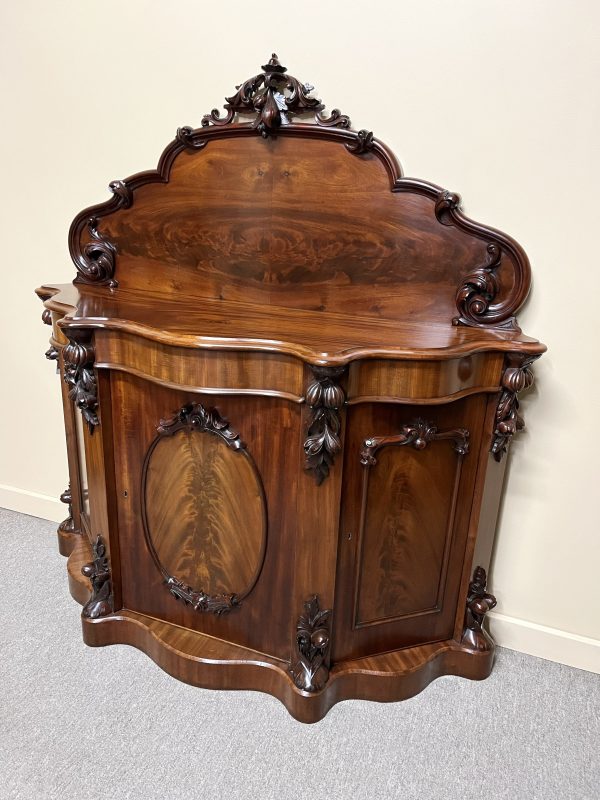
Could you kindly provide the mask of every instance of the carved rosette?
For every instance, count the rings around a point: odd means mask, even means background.
[[[330,618],[332,613],[330,609],[320,610],[317,594],[313,596],[304,603],[304,613],[299,617],[296,633],[296,643],[298,659],[290,671],[296,686],[301,690],[312,693],[320,691],[325,685],[329,677],[328,665],[330,645]]]
[[[81,570],[82,574],[90,580],[92,585],[92,595],[83,608],[82,613],[84,617],[95,619],[108,615],[114,611],[111,574],[105,545],[101,536],[98,536],[93,545],[93,561],[84,565]]]
[[[502,390],[496,411],[496,421],[491,448],[491,452],[496,461],[500,461],[507,451],[514,434],[524,428],[524,421],[519,412],[518,393],[530,387],[535,379],[530,365],[541,356],[515,353],[511,353],[506,356],[506,366],[501,380]]]
[[[157,428],[158,436],[171,436],[182,430],[203,432],[217,436],[221,439],[234,451],[241,452],[245,450],[245,445],[237,432],[230,428],[228,420],[222,417],[215,407],[208,409],[198,403],[185,405],[171,419],[161,420]],[[166,571],[160,562],[150,538],[147,533],[147,539],[156,562],[164,577],[165,583],[173,597],[192,607],[195,611],[214,614],[219,616],[239,607],[242,603],[237,595],[224,593],[211,595],[200,589],[194,589]]]
[[[491,638],[483,628],[485,614],[496,606],[497,602],[495,597],[486,591],[487,583],[486,571],[478,565],[474,571],[472,580],[469,586],[466,604],[465,625],[462,638],[462,643],[477,651],[487,651],[493,649],[494,644]]]
[[[341,427],[340,410],[345,402],[345,395],[343,390],[336,382],[346,367],[311,367],[315,379],[308,387],[305,399],[311,410],[311,420],[304,445],[306,471],[312,471],[318,486],[329,475],[329,471],[334,462],[334,457],[341,449],[340,431]]]
[[[366,466],[373,466],[377,464],[375,453],[382,447],[390,445],[401,446],[411,446],[417,450],[422,450],[433,440],[449,440],[453,442],[455,451],[462,456],[467,454],[469,450],[469,431],[465,429],[455,429],[439,432],[434,423],[418,418],[402,427],[401,434],[378,437],[372,436],[365,440],[360,451],[360,463]]]
[[[265,138],[274,133],[282,126],[289,124],[290,117],[311,112],[315,113],[315,123],[327,127],[349,127],[350,119],[335,108],[329,117],[322,116],[323,105],[320,100],[311,96],[314,87],[307,83],[302,83],[295,77],[287,74],[287,68],[282,66],[276,54],[272,54],[270,61],[261,67],[263,72],[248,79],[238,86],[235,94],[227,98],[224,107],[227,111],[222,118],[219,109],[214,109],[202,118],[202,127],[229,125],[235,118],[236,114],[257,114],[252,126]],[[182,129],[180,140],[189,145],[192,141],[188,129]]]
[[[68,488],[61,494],[60,499],[61,502],[68,505],[68,517],[59,524],[58,530],[64,533],[75,533],[75,526],[72,514],[72,498],[70,482]]]
[[[80,410],[87,424],[91,435],[99,422],[97,412],[98,404],[96,379],[93,366],[95,357],[94,349],[90,342],[77,342],[71,338],[68,345],[63,348],[64,372],[64,380],[70,388],[68,396]]]

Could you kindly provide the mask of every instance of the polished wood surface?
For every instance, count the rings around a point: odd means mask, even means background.
[[[209,594],[230,593],[245,596],[253,586],[262,563],[266,532],[266,513],[262,485],[253,462],[245,450],[233,450],[221,439],[212,434],[199,435],[193,430],[179,430],[175,435],[158,439],[147,455],[141,498],[149,537],[158,561],[168,575],[175,576],[189,585],[202,588]]]
[[[83,210],[72,223],[68,244],[78,274],[72,284],[40,287],[44,323],[52,327],[47,358],[60,366],[70,480],[62,498],[69,512],[59,529],[60,552],[67,553],[70,591],[81,604],[84,641],[93,646],[125,642],[144,651],[170,674],[197,687],[255,689],[273,694],[302,722],[316,722],[339,700],[355,698],[389,701],[411,697],[442,673],[484,679],[492,668],[494,646],[484,620],[497,601],[488,590],[487,575],[507,455],[513,437],[524,427],[517,396],[533,384],[533,364],[546,347],[522,333],[514,316],[530,291],[530,268],[526,254],[510,236],[466,218],[457,195],[422,180],[405,178],[393,153],[368,130],[353,131],[341,110],[330,113],[274,56],[196,129],[180,128],[155,169],[110,184],[113,199]]]

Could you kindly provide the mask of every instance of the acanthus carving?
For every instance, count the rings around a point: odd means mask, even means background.
[[[90,580],[92,585],[92,593],[90,598],[83,608],[82,613],[84,617],[95,619],[112,613],[114,609],[112,587],[111,574],[105,545],[101,536],[98,536],[93,545],[93,561],[84,565],[81,570],[82,574]]]
[[[500,461],[505,454],[515,433],[524,429],[524,421],[519,411],[518,393],[531,386],[535,380],[531,367],[532,363],[541,356],[512,353],[506,356],[506,364],[501,381],[502,391],[496,411],[494,435],[492,442],[491,451],[496,461]]]
[[[75,263],[78,273],[78,280],[84,283],[102,284],[114,289],[118,284],[114,277],[117,251],[116,246],[98,231],[98,216],[90,216],[82,227],[87,227],[90,240],[74,256]],[[114,196],[111,210],[131,207],[133,200],[133,193],[130,187],[124,181],[116,180],[109,183],[109,188]]]
[[[341,428],[340,410],[346,401],[344,391],[336,382],[346,367],[319,367],[313,366],[312,369],[315,379],[307,388],[305,400],[311,410],[311,420],[304,445],[306,470],[312,471],[318,486],[329,475],[329,471],[334,462],[334,458],[341,448],[340,432]]]
[[[313,596],[304,603],[304,612],[298,619],[296,635],[296,643],[298,659],[290,671],[296,686],[300,689],[307,692],[317,692],[323,689],[329,678],[329,670],[328,666],[330,645],[330,625],[331,609],[320,610],[317,594]]]
[[[176,598],[191,606],[195,611],[212,613],[219,616],[230,611],[241,604],[236,594],[227,594],[209,595],[201,590],[195,590],[178,579],[170,575],[165,581],[171,594]]]
[[[453,319],[453,324],[463,324],[471,326],[480,326],[486,324],[486,316],[495,300],[499,289],[499,283],[496,275],[496,271],[500,265],[502,257],[502,251],[498,243],[490,242],[487,246],[487,261],[466,275],[456,294],[456,303],[460,316]]]
[[[68,488],[60,495],[60,501],[63,503],[68,505],[68,517],[59,524],[58,530],[64,533],[71,533],[75,532],[75,526],[73,518],[71,485],[69,484]]]
[[[394,435],[375,437],[370,437],[365,440],[360,451],[360,463],[366,466],[373,466],[377,464],[375,454],[381,448],[388,445],[403,446],[411,446],[417,450],[422,450],[433,440],[449,440],[454,442],[454,448],[457,453],[462,456],[466,455],[469,450],[469,431],[465,429],[454,429],[446,431],[438,431],[434,423],[418,418],[402,427],[401,433]]]
[[[472,580],[469,586],[466,604],[465,624],[462,639],[462,643],[475,650],[486,651],[493,648],[493,642],[483,627],[485,615],[497,605],[496,597],[486,591],[487,583],[486,571],[479,565],[474,571]]]
[[[222,417],[216,408],[207,409],[199,403],[185,405],[170,419],[160,421],[157,431],[161,436],[172,435],[181,429],[204,431],[219,436],[230,447],[235,450],[242,450],[245,446],[238,433],[230,428],[228,420]]]
[[[517,322],[514,315],[525,299],[530,288],[530,268],[527,256],[514,240],[502,233],[476,223],[464,215],[461,209],[461,198],[459,194],[439,189],[435,201],[435,215],[439,222],[449,226],[454,225],[464,232],[486,241],[487,251],[487,259],[484,264],[474,269],[465,276],[456,293],[456,303],[459,316],[453,319],[453,323],[479,327],[495,327],[519,330]],[[501,288],[495,271],[506,261],[512,265],[514,277],[514,284],[503,299],[497,299]]]
[[[98,405],[97,394],[97,385],[93,367],[95,356],[94,348],[89,341],[79,342],[70,337],[69,343],[63,349],[64,371],[64,380],[70,388],[68,396],[80,410],[92,435],[95,427],[100,424],[97,412]]]
[[[286,74],[288,69],[281,64],[276,54],[272,54],[271,58],[267,64],[262,66],[263,73],[254,76],[236,87],[237,92],[226,100],[224,107],[226,112],[223,117],[217,108],[203,117],[201,123],[203,127],[229,125],[237,114],[258,114],[251,125],[265,138],[274,133],[282,126],[288,125],[292,116],[315,112],[315,123],[327,127],[349,127],[350,119],[335,108],[329,117],[321,116],[323,105],[320,100],[311,96],[314,87],[307,83],[302,83],[293,76]]]
[[[325,127],[331,127],[350,128],[350,118],[342,113],[339,109],[335,108],[328,117],[319,112],[315,116],[315,120],[318,125]]]

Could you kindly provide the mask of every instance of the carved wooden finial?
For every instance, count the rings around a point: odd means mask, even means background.
[[[269,61],[261,67],[263,72],[248,79],[236,87],[236,94],[226,98],[225,106],[226,114],[222,117],[219,109],[214,109],[202,118],[202,127],[227,125],[234,121],[237,114],[258,114],[251,125],[265,138],[277,131],[280,127],[289,124],[290,118],[311,112],[315,114],[315,121],[319,126],[348,128],[351,120],[335,108],[329,117],[325,117],[320,114],[324,107],[319,99],[311,96],[314,88],[311,84],[301,82],[292,75],[287,74],[287,68],[281,64],[277,54],[273,53]],[[357,147],[363,152],[371,146],[371,140],[358,142]]]

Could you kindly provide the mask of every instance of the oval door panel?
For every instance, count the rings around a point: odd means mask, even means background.
[[[185,407],[174,419],[158,426],[159,435],[150,447],[144,469],[143,501],[146,532],[157,564],[167,579],[173,577],[192,588],[210,595],[235,594],[240,599],[251,590],[261,569],[266,541],[266,513],[263,489],[255,464],[236,434],[214,409],[207,410],[198,405]]]

